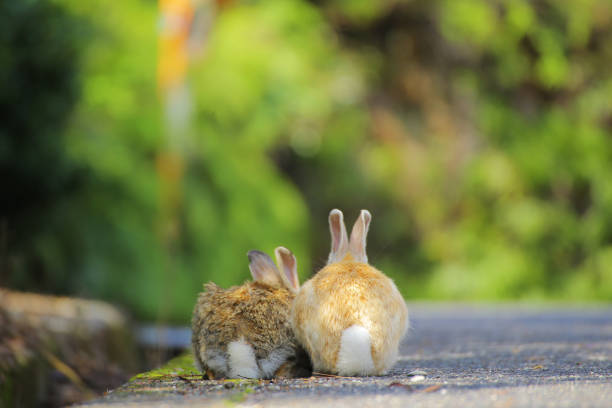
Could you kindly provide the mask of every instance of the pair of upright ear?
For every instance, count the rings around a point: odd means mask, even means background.
[[[284,287],[293,293],[297,293],[299,289],[299,281],[297,271],[297,260],[291,251],[283,247],[277,247],[274,251],[278,266],[278,268],[266,253],[256,250],[249,251],[247,255],[249,259],[249,267],[252,276],[255,281],[275,287]]]
[[[333,209],[329,215],[329,223],[332,241],[331,251],[328,260],[328,264],[342,261],[349,252],[355,261],[366,263],[368,262],[366,251],[366,239],[371,219],[371,213],[367,210],[361,210],[360,214],[353,227],[349,241],[347,236],[347,232],[343,217],[343,213],[337,209]]]

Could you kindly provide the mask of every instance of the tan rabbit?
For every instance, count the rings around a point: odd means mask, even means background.
[[[342,375],[383,375],[396,363],[400,340],[408,328],[408,311],[403,299],[392,280],[367,263],[366,246],[366,237],[371,219],[370,213],[363,209],[353,228],[349,242],[342,212],[336,209],[330,212],[329,221],[332,240],[332,246],[327,265],[302,286],[295,299],[292,310],[292,324],[296,337],[310,355],[314,371],[325,372]]]
[[[290,310],[292,302],[299,287],[296,258],[287,248],[277,247],[275,253],[280,272],[267,254],[259,251],[248,252],[250,270],[254,281],[225,290],[212,283],[205,284],[206,291],[200,294],[193,312],[192,325],[192,346],[198,368],[210,378],[263,378],[308,376],[310,363],[304,350],[298,345],[290,325]]]

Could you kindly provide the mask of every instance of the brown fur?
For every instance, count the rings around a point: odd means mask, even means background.
[[[192,321],[192,341],[195,357],[204,371],[210,370],[200,356],[207,348],[220,349],[226,354],[228,343],[242,338],[253,347],[257,359],[266,359],[275,348],[288,346],[295,351],[295,357],[290,359],[277,370],[276,376],[293,377],[307,374],[303,366],[309,365],[297,357],[303,357],[303,352],[296,341],[289,321],[290,309],[294,295],[284,288],[277,288],[258,282],[250,282],[225,290],[213,283],[205,284],[205,291],[200,294],[194,309]],[[227,373],[214,373],[215,378],[222,377]]]
[[[349,253],[344,261],[330,264],[321,270],[310,280],[303,285],[295,300],[292,315],[292,322],[296,336],[306,349],[311,357],[314,370],[336,373],[336,364],[341,340],[342,332],[353,325],[360,325],[368,329],[371,337],[372,357],[377,374],[384,374],[393,363],[392,350],[396,350],[407,323],[407,309],[404,301],[391,280],[375,268],[365,263],[354,262]]]

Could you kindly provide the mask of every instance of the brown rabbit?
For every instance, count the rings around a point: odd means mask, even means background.
[[[199,296],[193,312],[192,325],[192,346],[198,368],[211,379],[220,378],[263,378],[308,376],[310,363],[304,350],[298,345],[290,325],[290,308],[299,286],[296,258],[287,248],[277,247],[275,253],[281,273],[267,254],[259,251],[249,251],[248,256],[250,262],[249,267],[254,281],[225,290],[213,283],[205,284],[205,290]]]
[[[303,285],[295,299],[292,310],[292,323],[296,337],[309,353],[314,370],[343,375],[382,375],[392,367],[397,358],[399,343],[408,326],[408,316],[406,304],[393,282],[381,272],[369,265],[366,253],[366,237],[371,218],[368,210],[362,210],[348,241],[342,213],[336,209],[330,212],[329,221],[332,238],[332,247],[327,265]]]

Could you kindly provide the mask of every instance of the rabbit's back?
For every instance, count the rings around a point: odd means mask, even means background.
[[[338,372],[338,361],[343,335],[350,327],[364,328],[369,336],[374,372],[380,374],[386,372],[396,359],[397,346],[407,327],[407,310],[404,300],[391,280],[375,268],[365,263],[357,262],[331,263],[320,271],[309,281],[303,285],[295,300],[293,311],[293,323],[296,336],[310,354],[314,369],[331,372]]]
[[[252,282],[225,290],[212,283],[205,285],[206,291],[200,294],[194,310],[192,322],[192,342],[196,360],[203,371],[211,369],[216,376],[231,376],[231,354],[227,347],[243,344],[243,348],[250,346],[255,358],[265,371],[266,364],[274,366],[276,360],[294,354],[297,344],[289,321],[291,304],[293,296],[288,290],[273,288],[256,282]]]

